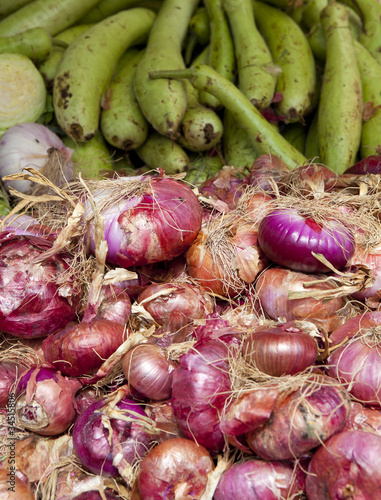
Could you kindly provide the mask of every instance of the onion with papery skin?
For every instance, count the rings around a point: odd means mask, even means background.
[[[238,177],[235,167],[225,166],[214,176],[209,178],[200,185],[199,190],[203,196],[224,202],[230,210],[234,210],[247,185],[247,179]]]
[[[352,401],[349,415],[347,419],[343,430],[359,430],[373,433],[377,434],[381,436],[381,412],[379,409],[371,408],[367,407],[360,403]]]
[[[269,420],[260,427],[247,434],[247,441],[250,448],[262,458],[269,460],[281,460],[298,458],[317,447],[324,441],[342,429],[349,414],[350,406],[350,397],[347,391],[339,385],[335,385],[330,377],[318,375],[299,385],[300,387],[285,398],[279,397]]]
[[[149,434],[144,427],[142,419],[146,418],[146,413],[140,405],[128,399],[124,398],[116,404],[115,409],[113,402],[108,402],[104,399],[97,402],[90,406],[76,421],[72,432],[75,452],[84,467],[95,474],[110,477],[117,477],[121,473],[117,466],[125,460],[132,467],[144,456],[149,449],[154,436]]]
[[[313,337],[299,328],[295,322],[289,322],[270,327],[262,326],[255,329],[246,337],[242,347],[242,353],[244,358],[247,363],[254,366],[262,372],[275,377],[279,377],[283,375],[293,375],[304,370],[315,363],[318,355],[318,347],[317,343]]]
[[[23,169],[30,167],[38,170],[54,184],[59,186],[72,180],[74,172],[72,158],[73,150],[66,147],[62,141],[54,132],[44,125],[36,123],[20,123],[8,129],[3,135],[0,140],[0,178],[14,174],[22,173]],[[4,180],[4,186],[8,189],[12,187],[23,193],[29,192],[35,184],[28,180]]]
[[[307,320],[328,331],[331,331],[344,322],[338,315],[338,311],[343,307],[343,299],[339,297],[330,300],[309,298],[293,299],[289,299],[289,293],[305,291],[304,283],[310,283],[322,279],[320,275],[315,275],[298,272],[279,267],[274,267],[266,270],[260,275],[256,283],[255,288],[257,297],[264,312],[271,318],[275,320],[282,318],[282,321],[303,320]],[[308,286],[308,290],[315,290],[319,292],[326,290],[331,290],[333,286],[327,283],[322,282]]]
[[[222,474],[214,494],[213,500],[232,500],[238,498],[249,500],[276,500],[290,498],[296,500],[301,497],[305,489],[305,472],[288,462],[272,461],[267,461],[256,459],[250,459],[236,463]]]
[[[129,330],[116,322],[100,319],[89,323],[83,322],[78,324],[72,323],[50,335],[45,339],[42,345],[46,361],[53,365],[65,375],[74,377],[78,376],[91,375],[96,373],[106,359],[113,354],[120,345],[126,340],[129,335]]]
[[[331,377],[335,377],[348,387],[349,392],[357,400],[365,404],[381,408],[381,383],[380,379],[381,363],[380,351],[381,339],[381,311],[364,313],[348,320],[341,326],[332,332],[330,336],[330,348],[337,347],[327,359],[328,373]]]
[[[16,469],[0,469],[0,496],[2,500],[35,500],[35,496],[30,486],[16,476]]]
[[[107,262],[126,268],[134,266],[140,266],[173,259],[183,253],[188,248],[195,238],[201,226],[202,214],[202,208],[197,198],[190,188],[181,182],[168,177],[140,176],[87,182],[92,194],[91,201],[86,201],[83,222],[89,224],[90,230],[89,247],[91,252],[95,253],[94,228],[94,213],[91,205],[94,202],[101,216],[105,221],[104,228],[104,237],[108,244]]]
[[[250,169],[249,184],[261,190],[273,193],[274,189],[273,188],[281,179],[284,174],[289,172],[289,169],[283,161],[278,156],[270,154],[263,154],[254,160],[254,161]]]
[[[130,385],[140,393],[150,399],[157,401],[164,400],[170,398],[172,390],[171,389],[173,372],[178,364],[167,358],[165,351],[159,346],[155,344],[141,344],[134,347],[123,356],[122,363],[123,372],[129,385]]]
[[[363,249],[358,246],[349,264],[355,266],[364,266],[370,270],[371,276],[375,279],[372,285],[358,292],[353,293],[352,297],[358,300],[364,301],[366,306],[372,309],[376,309],[379,307],[381,300],[381,248],[377,247],[368,249]]]
[[[65,326],[69,322],[75,319],[80,305],[80,287],[69,274],[71,260],[70,256],[63,253],[58,253],[43,260],[44,252],[51,249],[53,241],[35,236],[17,236],[9,232],[5,231],[0,234],[0,329],[14,336],[28,338],[45,337],[54,331]]]
[[[179,364],[173,373],[172,392],[171,403],[179,426],[184,435],[206,448],[212,453],[216,453],[222,450],[225,444],[224,437],[219,427],[220,415],[230,393],[231,385],[229,376],[228,353],[228,346],[220,340],[207,340],[196,344],[193,348],[179,358]]]
[[[376,175],[381,174],[381,155],[371,155],[365,158],[364,158],[347,169],[344,173],[344,175],[348,174],[363,175],[372,174]]]
[[[73,422],[76,416],[75,407],[75,394],[82,385],[77,379],[70,379],[61,375],[60,372],[48,366],[43,365],[38,367],[32,367],[19,379],[15,393],[15,407],[16,421],[18,426],[44,436],[52,436],[60,434],[68,429]]]
[[[184,436],[178,426],[170,400],[164,400],[166,401],[154,402],[150,402],[145,409],[149,417],[153,420],[158,431],[157,437],[154,439],[159,443],[166,440]]]
[[[205,491],[209,472],[214,471],[214,463],[208,451],[202,446],[198,445],[192,441],[184,438],[175,438],[163,442],[152,449],[143,459],[139,466],[138,485],[139,492],[142,500],[175,499],[190,499],[197,500],[201,498]]]
[[[25,368],[14,363],[4,362],[0,362],[0,407],[4,407],[7,405],[10,391],[20,373],[26,370]]]
[[[195,240],[185,254],[189,273],[207,292],[226,297],[235,297],[244,292],[248,286],[266,266],[268,262],[258,244],[257,230],[248,219],[244,220],[240,217],[235,216],[233,212],[229,215],[212,217],[207,224],[202,227]]]
[[[75,397],[76,407],[76,412],[77,416],[81,415],[85,411],[94,403],[102,399],[104,395],[101,391],[96,389],[95,387],[89,386],[85,386],[83,389],[79,390]]]
[[[372,500],[381,498],[381,436],[362,431],[349,431],[338,433],[326,441],[314,454],[309,464],[306,480],[306,492],[309,500],[335,499]]]
[[[139,296],[138,301],[150,314],[159,325],[163,325],[170,317],[177,317],[179,321],[182,319],[184,324],[197,319],[203,319],[208,313],[212,313],[214,309],[214,300],[200,287],[192,284],[184,283],[174,283],[168,282],[166,283],[149,285],[145,289]]]
[[[98,492],[100,491],[93,490],[91,491],[84,492],[71,498],[71,500],[120,500],[122,497],[115,495],[110,489],[109,491],[105,490],[102,492],[103,496]]]
[[[330,186],[334,185],[338,175],[326,166],[314,163],[309,163],[290,170],[288,174],[283,177],[280,189],[285,193],[296,194],[296,196],[303,196],[316,195],[316,193],[323,194],[327,189],[329,184]]]
[[[259,244],[266,256],[276,264],[298,271],[311,273],[332,271],[314,256],[311,253],[320,254],[338,270],[342,269],[353,256],[355,249],[355,241],[351,230],[338,221],[328,219],[323,222],[310,216],[304,216],[298,209],[290,208],[286,209],[276,209],[267,214],[262,220],[258,229],[258,238]]]

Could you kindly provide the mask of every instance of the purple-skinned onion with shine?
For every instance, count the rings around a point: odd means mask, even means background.
[[[207,449],[213,454],[223,450],[225,443],[223,434],[219,427],[220,415],[231,390],[231,383],[229,375],[228,354],[228,345],[220,340],[212,340],[196,343],[191,350],[180,357],[179,364],[173,373],[171,404],[179,426],[184,435]]]
[[[327,369],[330,376],[336,378],[347,387],[354,399],[363,403],[377,408],[381,408],[381,383],[380,379],[381,365],[380,349],[381,343],[381,311],[374,311],[361,314],[349,319],[342,325],[330,334],[330,347],[335,348],[327,359]]]
[[[274,209],[262,219],[258,229],[258,238],[259,244],[263,251],[270,260],[279,265],[298,271],[311,273],[331,271],[328,267],[311,254],[322,254],[328,262],[338,270],[342,269],[351,258],[355,250],[355,241],[352,231],[339,221],[331,220],[319,221],[311,216],[303,216],[296,208]]]
[[[309,500],[335,499],[374,500],[381,498],[381,436],[358,430],[360,431],[346,431],[338,433],[324,442],[313,455],[309,464],[306,479],[306,492]]]
[[[124,398],[116,404],[115,409],[113,404],[103,399],[94,403],[77,419],[72,432],[75,453],[84,467],[93,473],[108,477],[119,477],[119,472],[115,458],[123,458],[129,465],[134,466],[148,452],[154,435],[148,433],[139,417],[146,418],[146,414],[142,406],[128,399]]]
[[[290,498],[295,499],[302,498],[302,494],[305,490],[305,472],[290,462],[284,461],[268,461],[257,459],[248,459],[244,461],[236,463],[222,474],[217,485],[213,498],[213,500],[227,500],[238,498],[249,500],[276,500]]]
[[[31,368],[22,375],[17,384],[15,392],[15,410],[16,422],[18,426],[44,436],[54,436],[65,432],[73,422],[76,416],[76,411],[75,394],[83,386],[77,379],[64,377],[61,373],[48,365],[35,366]]]
[[[58,253],[43,260],[44,252],[53,248],[51,239],[30,235],[18,236],[9,231],[0,232],[0,329],[16,337],[30,338],[45,337],[75,319],[80,306],[81,295],[79,281],[77,284],[69,271],[71,263],[70,255],[63,253]]]
[[[202,208],[196,196],[188,186],[181,182],[168,177],[154,176],[147,175],[138,177],[124,177],[89,183],[92,194],[92,198],[104,220],[104,237],[108,244],[107,262],[126,268],[134,266],[141,266],[170,260],[180,255],[188,248],[195,238],[201,226],[202,216]],[[93,254],[95,250],[94,229],[94,215],[91,203],[85,200],[85,209],[83,221],[89,224],[90,231],[89,238],[89,249]]]

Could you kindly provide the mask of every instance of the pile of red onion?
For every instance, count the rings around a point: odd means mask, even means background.
[[[302,166],[291,175],[281,159],[265,154],[257,159],[243,177],[227,167],[197,191],[181,180],[165,176],[162,171],[131,177],[75,182],[63,189],[62,200],[49,221],[46,200],[35,206],[32,215],[4,220],[0,229],[0,328],[2,332],[0,355],[0,447],[15,438],[21,458],[8,446],[0,471],[16,471],[13,480],[21,498],[50,494],[61,500],[151,500],[161,499],[224,500],[239,497],[251,500],[350,498],[380,498],[381,396],[380,362],[381,328],[380,297],[381,241],[376,240],[380,214],[356,202],[356,176],[366,175],[364,163],[340,177],[316,165]],[[14,352],[34,352],[34,364],[16,362]]]

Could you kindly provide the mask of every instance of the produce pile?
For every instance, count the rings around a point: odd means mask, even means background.
[[[381,499],[381,234],[380,209],[381,137],[381,5],[375,0],[265,0],[13,0],[0,2],[0,495],[2,499],[71,500],[276,500]]]

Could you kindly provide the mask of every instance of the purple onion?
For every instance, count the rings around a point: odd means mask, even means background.
[[[361,175],[372,174],[376,175],[381,174],[381,155],[371,155],[365,158],[364,158],[352,166],[347,169],[343,174],[350,174]]]
[[[184,184],[168,177],[142,176],[138,178],[122,178],[118,180],[121,194],[119,202],[100,210],[100,215],[105,219],[104,235],[108,245],[107,262],[126,268],[146,265],[173,259],[185,252],[195,238],[201,226],[202,214],[202,208],[196,196],[190,188]],[[93,212],[90,202],[85,202],[85,211],[84,218],[90,221],[90,236],[89,247],[91,252],[95,252]],[[110,193],[105,189],[99,189],[95,188],[92,195],[97,205],[102,206],[110,199]],[[127,198],[123,198],[123,189],[128,189],[132,182],[139,182],[139,188],[136,193]],[[116,180],[110,180],[110,190],[115,184]],[[121,182],[127,183],[124,187]]]
[[[342,269],[353,256],[355,249],[355,242],[351,230],[338,221],[332,220],[327,220],[323,223],[317,221],[311,217],[304,217],[295,209],[278,209],[271,212],[261,220],[258,230],[259,245],[268,258],[277,264],[298,271],[311,273],[316,272],[327,272],[332,271],[312,255],[312,253],[321,254],[338,270]]]
[[[60,372],[49,366],[44,365],[33,367],[23,374],[17,385],[15,393],[16,398],[15,407],[16,418],[19,426],[26,429],[42,435],[51,436],[60,434],[67,430],[74,420],[76,416],[76,410],[75,395],[82,385],[77,379],[70,379],[61,375]]]
[[[203,446],[212,454],[221,451],[225,445],[224,436],[219,426],[220,420],[220,415],[228,397],[231,386],[229,375],[228,356],[228,346],[220,340],[208,340],[197,344],[180,358],[178,366],[173,372],[171,403],[179,426],[185,436]]]
[[[91,491],[87,491],[80,494],[76,496],[71,498],[71,500],[120,500],[121,498],[119,495],[117,496],[109,490],[110,491],[104,490],[103,492],[103,496],[98,492],[100,491],[92,490]]]
[[[324,442],[313,455],[309,465],[306,480],[306,492],[309,500],[335,499],[342,499],[375,500],[381,498],[381,436],[372,433],[361,431],[345,431],[335,435]]]
[[[267,461],[256,459],[250,459],[235,464],[223,473],[219,481],[212,500],[227,500],[238,498],[249,500],[277,500],[281,498],[299,498],[301,494],[305,489],[305,473],[299,468],[293,466],[290,462],[272,461]]]
[[[146,413],[140,405],[126,398],[117,404],[115,408],[120,414],[120,419],[107,416],[112,407],[103,400],[95,402],[83,413],[78,418],[73,429],[73,442],[75,452],[84,467],[95,474],[111,477],[119,476],[118,468],[113,463],[115,456],[119,454],[121,448],[124,459],[131,465],[135,465],[139,459],[145,455],[151,444],[152,436],[145,431],[138,416],[146,417]],[[133,421],[121,420],[125,417]],[[109,425],[112,430],[112,435],[110,435]],[[111,439],[112,445],[110,445],[109,439]]]
[[[16,337],[32,338],[43,337],[64,326],[75,318],[80,305],[80,293],[71,277],[65,278],[70,266],[71,257],[63,253],[53,255],[46,259],[42,259],[45,251],[50,250],[53,244],[50,240],[36,236],[18,236],[9,231],[0,233],[0,329]]]

